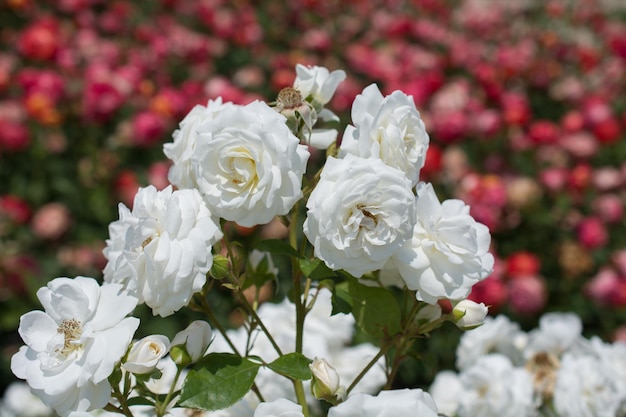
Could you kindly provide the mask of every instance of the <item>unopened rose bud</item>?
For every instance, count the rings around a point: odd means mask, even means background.
[[[485,318],[488,312],[488,307],[483,303],[477,303],[468,299],[458,302],[454,307],[452,313],[452,317],[455,324],[462,330],[470,330],[483,324]]]
[[[226,278],[228,275],[230,266],[230,262],[227,257],[217,254],[213,258],[213,263],[210,270],[210,275],[215,279],[220,280]]]
[[[198,360],[203,357],[211,341],[212,332],[208,322],[197,320],[189,324],[187,328],[176,334],[171,343],[170,355],[177,365],[185,366]]]
[[[345,388],[340,385],[340,380],[339,375],[336,370],[324,359],[315,358],[313,362],[309,366],[312,373],[312,377],[311,390],[316,399],[323,399],[334,404],[343,399],[345,395]]]
[[[167,337],[162,335],[150,335],[134,343],[128,355],[126,360],[121,366],[129,372],[136,374],[148,374],[155,370],[160,359],[168,353],[169,341]]]

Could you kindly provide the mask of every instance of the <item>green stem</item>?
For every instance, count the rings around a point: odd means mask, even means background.
[[[156,413],[157,417],[163,417],[168,409],[168,405],[172,400],[173,395],[175,391],[175,387],[180,376],[183,368],[178,368],[174,379],[170,387],[170,389],[164,400],[161,404],[157,404],[156,409]]]
[[[130,409],[128,405],[126,396],[121,393],[118,387],[113,387],[113,397],[119,401],[120,405],[121,406],[117,407],[111,404],[108,404],[107,407],[110,406],[115,408],[115,412],[123,413],[126,417],[133,417],[133,414]]]
[[[377,362],[380,358],[384,356],[395,343],[395,339],[391,339],[382,347],[377,354],[365,367],[353,381],[347,389],[346,392],[346,397],[351,391],[358,383]]]
[[[275,350],[278,354],[278,355],[282,356],[283,354],[280,348],[267,328],[257,313],[243,294],[240,291],[238,294],[241,301],[244,305],[248,313],[251,315],[267,337],[270,342]]]
[[[301,405],[304,417],[309,417],[310,413],[308,407],[304,390],[303,382],[300,380],[294,380],[294,388],[296,395],[298,403]]]

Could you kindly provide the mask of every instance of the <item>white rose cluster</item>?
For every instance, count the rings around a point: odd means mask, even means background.
[[[103,255],[109,260],[104,270],[104,281],[122,284],[138,298],[140,303],[146,303],[152,310],[154,314],[164,317],[172,314],[188,304],[193,294],[201,289],[206,281],[206,275],[212,265],[213,260],[211,248],[223,235],[213,215],[202,199],[198,191],[192,189],[174,190],[170,186],[159,192],[153,185],[139,190],[135,197],[132,210],[120,203],[119,210],[119,220],[109,224],[109,238]]]
[[[464,333],[457,349],[457,365],[459,372],[443,371],[438,374],[429,390],[441,412],[460,417],[532,417],[542,415],[557,415],[561,417],[571,417],[622,416],[626,411],[626,345],[620,342],[606,343],[597,338],[588,339],[582,336],[582,325],[579,317],[572,313],[547,313],[540,319],[539,327],[529,332],[523,332],[518,325],[502,315],[495,318],[487,318],[483,326]]]

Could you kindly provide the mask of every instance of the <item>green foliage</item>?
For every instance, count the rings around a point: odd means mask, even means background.
[[[300,353],[294,352],[279,357],[267,366],[277,373],[297,380],[307,380],[311,378],[311,372],[308,365],[313,361]]]
[[[182,390],[179,402],[181,406],[211,411],[225,408],[233,404],[244,396],[252,387],[260,365],[238,355],[223,353],[212,353],[205,357],[190,370]]]

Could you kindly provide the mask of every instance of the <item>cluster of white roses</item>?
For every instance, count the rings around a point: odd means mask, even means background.
[[[273,107],[259,100],[243,106],[216,100],[192,109],[163,151],[173,163],[168,177],[173,186],[158,192],[152,185],[138,190],[131,210],[120,203],[118,220],[110,224],[105,254],[107,259],[102,286],[90,278],[57,278],[37,293],[45,310],[23,315],[19,330],[25,344],[12,359],[12,372],[28,382],[33,392],[62,416],[107,407],[129,414],[129,406],[123,402],[139,388],[164,396],[156,403],[158,417],[174,405],[188,365],[205,356],[211,333],[208,324],[196,324],[177,335],[171,343],[165,336],[155,335],[131,342],[140,320],[128,316],[138,304],[147,304],[155,315],[166,317],[189,305],[194,295],[207,289],[207,277],[213,264],[212,247],[223,239],[220,221],[231,221],[245,227],[267,224],[278,216],[288,215],[302,198],[307,196],[303,233],[313,247],[313,253],[332,271],[342,270],[365,282],[404,287],[415,292],[415,298],[433,307],[419,311],[425,321],[436,322],[442,315],[436,301],[447,298],[455,304],[454,321],[464,329],[482,324],[487,308],[467,300],[471,287],[489,274],[493,266],[488,229],[470,216],[468,207],[460,200],[439,201],[431,185],[419,181],[419,173],[424,164],[429,138],[412,98],[399,91],[384,97],[375,85],[370,85],[353,101],[352,124],[347,127],[336,157],[329,155],[311,190],[304,193],[302,185],[311,146],[326,149],[337,140],[337,130],[314,128],[318,120],[339,120],[326,106],[346,73],[298,65],[294,87],[282,91]],[[304,330],[304,355],[331,359],[336,369],[320,358],[311,365],[313,392],[319,398],[343,400],[337,381],[356,377],[355,364],[364,365],[376,354],[368,344],[347,349],[355,321],[347,316],[330,316],[330,294],[316,288],[302,329],[295,329],[296,307],[290,304],[260,306],[255,319],[263,331],[251,338],[252,327],[217,335],[211,350],[231,351],[234,347],[242,356],[258,355],[268,364],[275,355],[297,347],[293,333]],[[438,413],[429,395],[418,389],[370,395],[382,385],[375,366],[359,387],[362,393],[353,395],[330,410],[328,416],[397,416],[407,411],[428,417]],[[261,385],[275,387],[274,401],[257,406],[253,416],[300,416],[303,411],[278,413],[275,407],[300,408],[262,368],[257,379]],[[258,403],[259,394],[253,399],[246,397],[232,408]],[[298,300],[303,306],[310,299],[300,293]],[[112,391],[120,403],[111,402]]]
[[[583,417],[626,417],[626,345],[620,342],[608,344],[595,337],[589,339],[582,336],[582,324],[579,317],[572,313],[547,313],[540,319],[539,327],[529,332],[523,332],[518,324],[501,315],[494,318],[488,317],[483,326],[464,334],[457,349],[457,367],[460,372],[442,371],[436,377],[429,390],[440,412],[451,417],[532,417],[536,416]]]

